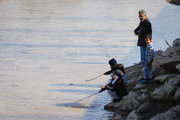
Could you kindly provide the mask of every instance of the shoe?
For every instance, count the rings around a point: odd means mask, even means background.
[[[145,79],[143,78],[142,78],[137,81],[141,81]]]
[[[153,80],[150,78],[142,80],[138,81],[143,84],[152,83],[153,83]]]
[[[147,78],[149,79],[146,79],[148,83],[153,83],[153,79],[151,78]]]
[[[146,79],[138,81],[142,84],[147,84],[148,82],[148,80],[144,80]]]

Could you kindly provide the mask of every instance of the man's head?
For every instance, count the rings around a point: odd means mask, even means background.
[[[146,18],[146,14],[145,10],[140,10],[139,13],[139,17],[140,21],[142,21],[146,19],[147,17]]]
[[[111,68],[117,64],[117,62],[113,57],[110,61],[109,59],[109,64]]]
[[[149,34],[145,36],[145,40],[146,44],[150,44],[152,41],[152,36]]]

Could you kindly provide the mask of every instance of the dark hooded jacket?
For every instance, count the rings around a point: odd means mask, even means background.
[[[120,70],[125,74],[126,73],[124,67],[124,65],[122,64],[117,64],[113,66],[112,66],[111,70],[108,71],[103,74],[108,75],[110,74],[115,70],[119,69]]]
[[[140,22],[138,27],[134,30],[134,34],[137,35],[138,35],[138,41],[137,45],[140,46],[146,46],[145,37],[147,34],[153,35],[152,34],[152,32],[151,23],[148,18]],[[141,32],[138,32],[139,31]]]
[[[128,94],[126,87],[126,86],[123,81],[123,72],[120,70],[116,70],[112,72],[119,77],[116,81],[115,83],[112,83],[113,80],[108,84],[105,86],[105,89],[110,90],[116,92],[117,95],[121,98],[126,95]]]

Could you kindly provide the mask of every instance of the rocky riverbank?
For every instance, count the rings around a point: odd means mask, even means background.
[[[160,50],[155,52],[155,58],[153,64],[153,73],[154,83],[150,84],[142,84],[138,83],[138,79],[142,77],[142,75],[141,64],[139,63],[130,67],[126,68],[127,74],[128,84],[128,88],[129,94],[123,98],[120,102],[114,103],[110,103],[104,106],[104,109],[111,111],[114,111],[114,115],[113,120],[150,120],[148,119],[155,120],[180,120],[180,65],[180,38],[175,40],[174,39],[173,45],[169,47],[164,51],[160,51]]]
[[[180,5],[180,0],[168,0],[166,1],[176,5]]]

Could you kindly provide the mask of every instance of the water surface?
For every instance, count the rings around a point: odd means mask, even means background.
[[[153,0],[149,1],[139,0],[64,0],[25,0],[0,0],[0,89],[0,107],[0,119],[7,120],[13,119],[14,120],[61,120],[80,119],[85,120],[100,119],[105,120],[111,117],[112,113],[104,110],[103,106],[111,101],[109,96],[104,92],[76,104],[73,103],[80,99],[97,92],[100,86],[105,84],[109,77],[103,76],[92,82],[85,82],[85,80],[95,77],[109,69],[108,60],[114,57],[119,62],[123,63],[126,67],[139,62],[139,47],[136,46],[137,38],[132,32],[139,23],[138,14],[139,9],[145,9],[149,18],[152,23],[153,31],[153,43],[156,50],[160,49],[164,50],[167,46],[163,39],[166,38],[171,45],[175,38],[180,37],[180,7],[166,3],[165,0]]]

